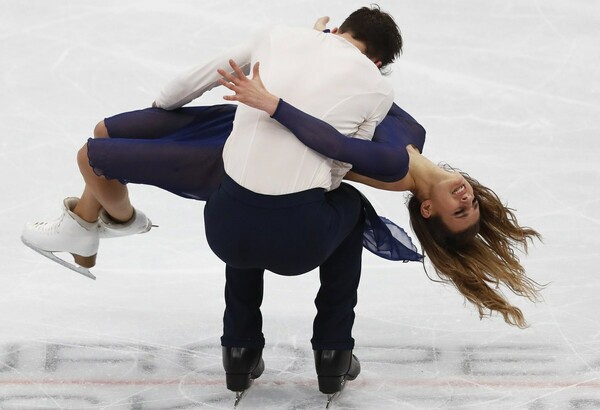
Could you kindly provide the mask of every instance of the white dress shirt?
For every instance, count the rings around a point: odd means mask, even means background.
[[[342,37],[313,30],[278,26],[259,33],[243,43],[223,53],[213,60],[195,67],[169,83],[162,89],[156,101],[158,108],[173,109],[183,106],[217,85],[218,67],[231,72],[228,60],[234,59],[247,75],[254,62],[260,62],[260,77],[268,91],[301,110],[330,124],[343,134],[351,137],[371,139],[377,124],[385,117],[393,102],[393,91],[391,85],[380,73],[377,67],[352,44]],[[319,187],[329,190],[337,188],[350,165],[329,159],[302,144],[291,132],[264,112],[241,104],[237,109],[232,132],[224,147],[223,158],[226,173],[241,186],[260,194],[281,195]]]

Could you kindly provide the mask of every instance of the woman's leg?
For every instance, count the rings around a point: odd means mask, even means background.
[[[113,219],[119,222],[127,222],[133,215],[133,208],[130,202],[128,194],[127,186],[116,180],[109,180],[102,176],[97,176],[89,163],[87,148],[87,142],[79,151],[77,155],[78,166],[85,182],[85,187],[80,199],[73,212],[86,221],[93,222],[97,220],[101,208],[104,208]],[[95,126],[94,132],[94,138],[106,138],[110,137],[103,120]]]

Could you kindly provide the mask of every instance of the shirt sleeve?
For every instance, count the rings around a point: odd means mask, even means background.
[[[210,60],[194,67],[184,72],[166,84],[160,91],[158,96],[155,100],[156,107],[171,110],[182,107],[203,94],[219,85],[218,80],[221,76],[217,73],[217,69],[222,69],[228,72],[233,72],[229,64],[229,60],[232,59],[240,66],[245,75],[249,74],[250,70],[252,51],[257,39],[263,32],[259,33],[243,43],[229,49]]]
[[[334,127],[323,121],[309,115],[285,102],[281,99],[272,117],[286,127],[302,142],[310,148],[329,158],[351,164],[353,171],[384,182],[392,182],[403,178],[408,173],[409,158],[405,147],[410,144],[415,144],[421,151],[424,143],[425,130],[410,116],[394,104],[382,122],[377,126],[372,140],[347,137],[337,131]]]
[[[384,95],[368,117],[361,123],[356,132],[349,136],[353,138],[357,138],[367,140],[372,140],[377,125],[382,122],[393,103],[394,94],[393,93],[393,89],[390,88],[389,92]]]

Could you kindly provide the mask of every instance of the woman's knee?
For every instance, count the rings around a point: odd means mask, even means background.
[[[77,155],[77,161],[79,168],[81,172],[85,176],[86,173],[90,171],[91,168],[89,163],[87,143],[86,143],[78,150]]]
[[[105,120],[102,120],[95,126],[93,134],[95,139],[96,138],[108,138],[109,136],[108,130],[104,121]]]

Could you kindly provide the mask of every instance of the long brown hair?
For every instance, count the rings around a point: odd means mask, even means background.
[[[522,250],[526,255],[528,248],[528,241],[541,238],[540,234],[531,228],[519,225],[513,209],[506,207],[492,190],[484,186],[467,174],[459,171],[472,187],[480,209],[480,221],[464,231],[457,234],[452,233],[436,215],[426,219],[420,213],[421,202],[414,194],[409,198],[408,206],[412,228],[440,279],[455,286],[463,296],[477,307],[480,317],[490,316],[493,311],[500,312],[506,323],[524,328],[527,324],[521,310],[509,303],[498,288],[500,284],[507,286],[513,293],[527,298],[534,302],[540,300],[539,291],[543,287],[527,276],[514,250]]]

